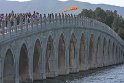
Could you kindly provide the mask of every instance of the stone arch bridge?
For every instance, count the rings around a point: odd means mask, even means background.
[[[25,21],[20,21],[19,25],[17,25],[17,21],[14,17],[13,20],[13,26],[10,25],[10,21],[9,20],[6,28],[4,20],[1,25],[2,27],[0,30],[0,83],[16,83],[36,80],[45,79],[48,77],[54,77],[60,75],[64,75],[90,69],[107,66],[122,63],[124,62],[124,43],[123,41],[111,28],[104,24],[100,22],[93,19],[88,18],[74,15],[66,15],[68,14],[62,15],[57,15],[57,13],[54,17],[53,13],[51,17],[44,15],[43,17],[35,18],[31,18],[28,23],[28,18],[25,18]]]

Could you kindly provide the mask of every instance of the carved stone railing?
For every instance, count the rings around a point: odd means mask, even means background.
[[[19,23],[17,23],[17,19],[13,17],[13,20],[9,21],[11,20],[4,20],[1,22],[0,35],[0,42],[3,42],[16,37],[26,35],[28,33],[32,34],[33,33],[39,32],[40,31],[44,31],[52,29],[69,28],[76,28],[80,27],[82,28],[93,29],[101,31],[106,33],[110,35],[116,39],[120,44],[124,46],[124,42],[110,27],[105,24],[94,19],[91,19],[86,17],[69,14],[47,14],[49,15],[44,14],[43,16],[41,15],[37,18],[29,17],[31,18],[26,17],[26,16],[22,19],[21,15],[20,18]],[[26,20],[23,20],[24,19]]]

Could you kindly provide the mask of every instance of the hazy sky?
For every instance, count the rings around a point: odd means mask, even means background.
[[[95,4],[107,4],[119,6],[123,6],[124,8],[124,0],[76,0],[76,1],[89,2]],[[19,2],[27,1],[31,1],[29,0],[8,0],[11,1],[21,1]],[[66,0],[59,0],[62,1],[68,1]],[[50,0],[48,0],[48,1],[49,1]]]
[[[17,1],[21,2],[28,1],[32,1],[30,0],[7,0],[10,1]]]

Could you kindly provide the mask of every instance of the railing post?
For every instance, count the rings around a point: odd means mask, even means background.
[[[47,22],[46,14],[44,14],[43,21],[45,25],[45,29],[46,27],[46,20]]]
[[[5,30],[4,29],[4,20],[3,19],[1,23],[2,31],[2,35],[4,39]]]
[[[75,20],[74,24],[76,25],[77,24],[76,15],[74,15],[74,22]]]
[[[32,18],[30,20],[30,24],[33,31],[33,17],[29,17]]]
[[[25,17],[25,26],[28,32],[28,20],[26,15]]]
[[[42,29],[42,14],[40,14],[40,15],[39,19],[40,17],[39,22]]]
[[[52,12],[51,17],[52,20],[51,20],[53,24],[52,24],[54,28],[55,24],[54,22],[55,22],[54,18],[54,14]]]
[[[14,27],[16,34],[17,32],[17,21],[15,16],[14,18]]]
[[[20,15],[20,21],[19,25],[22,32],[23,26],[23,22],[22,15]]]
[[[52,17],[52,21],[54,24],[54,14],[52,12],[51,19]]]
[[[73,17],[72,13],[70,17],[71,23],[72,25],[73,23]]]
[[[6,24],[7,25],[6,23],[6,19],[2,21],[4,21],[3,25],[4,27],[4,33],[5,33],[8,31],[6,30],[7,28]]]
[[[67,14],[67,24],[69,24],[69,14]]]
[[[57,18],[57,23],[60,24],[60,18],[58,13]]]
[[[52,14],[49,14],[49,21],[51,24],[52,20]]]
[[[38,28],[39,22],[39,17],[35,17],[35,22],[36,28]]]
[[[12,31],[11,27],[12,29],[12,25],[9,19],[8,21],[7,28],[9,29],[10,37],[11,35],[11,29]]]
[[[62,24],[64,24],[64,14],[62,12]]]
[[[46,22],[50,23],[50,15],[49,12],[46,18]]]
[[[71,17],[70,19],[70,14],[68,14],[68,17],[69,23],[70,25]]]
[[[64,14],[64,18],[63,21],[64,19],[64,24],[66,24],[66,18],[67,20],[66,15],[67,14]]]
[[[55,24],[57,25],[57,13],[55,13],[55,21],[56,23]]]
[[[61,25],[61,14],[59,12],[58,20],[59,18],[59,22]]]
[[[82,17],[79,15],[78,14],[80,26],[82,23]]]

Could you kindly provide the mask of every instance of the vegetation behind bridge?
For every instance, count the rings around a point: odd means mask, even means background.
[[[81,13],[79,13],[79,15],[87,17],[92,18],[104,23],[110,27],[124,40],[124,18],[120,15],[119,15],[115,9],[114,11],[108,10],[103,10],[102,8],[98,7],[94,10],[88,9],[90,10],[86,9],[82,9]]]

